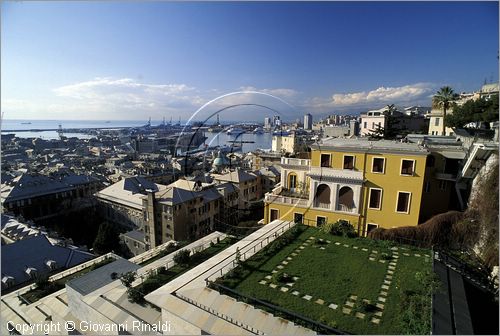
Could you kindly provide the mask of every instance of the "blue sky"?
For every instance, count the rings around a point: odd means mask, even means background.
[[[220,2],[216,3],[132,2],[2,2],[1,17],[2,112],[7,119],[137,119],[169,117],[186,119],[205,103],[221,95],[236,91],[258,91],[276,96],[291,104],[294,108],[268,96],[248,93],[233,95],[217,100],[198,115],[232,104],[250,102],[270,105],[292,119],[308,112],[318,117],[333,113],[359,113],[391,103],[402,105],[430,105],[430,96],[441,86],[450,84],[457,92],[479,90],[485,79],[498,81],[498,2],[324,2],[310,3],[288,2]],[[244,108],[231,110],[231,120],[259,118],[268,113]]]

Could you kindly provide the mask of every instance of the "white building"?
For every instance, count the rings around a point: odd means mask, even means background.
[[[304,129],[307,130],[311,130],[312,128],[313,119],[311,113],[310,115],[309,113],[304,115]]]

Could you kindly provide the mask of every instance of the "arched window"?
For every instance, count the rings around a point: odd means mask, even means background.
[[[317,188],[315,196],[315,206],[318,207],[325,208],[329,208],[330,206],[330,188],[328,185],[324,184],[320,184]]]
[[[352,189],[349,187],[345,186],[341,188],[340,187],[339,193],[337,210],[345,211],[349,211],[350,213],[354,207],[354,193]]]

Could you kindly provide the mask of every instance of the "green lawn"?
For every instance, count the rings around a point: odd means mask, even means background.
[[[243,294],[263,300],[330,326],[352,333],[363,334],[398,334],[410,331],[401,322],[401,309],[406,306],[402,300],[410,293],[423,291],[423,284],[414,277],[417,272],[431,272],[431,259],[424,256],[431,256],[431,251],[404,246],[394,245],[398,249],[393,252],[388,242],[380,242],[362,238],[346,238],[326,234],[315,228],[307,227],[295,240],[275,252],[272,247],[265,249],[243,264],[240,269],[229,274],[219,282]],[[393,274],[388,274],[389,262],[396,262]],[[286,273],[289,278],[280,281],[278,274]],[[429,294],[424,300],[429,309],[431,298]],[[390,281],[389,289],[382,289],[385,280]],[[424,317],[419,316],[411,318],[429,319],[425,323],[430,322],[430,314]],[[364,313],[364,318],[355,317],[356,312]],[[379,323],[375,324],[371,322],[372,318],[379,318]],[[352,309],[348,315],[343,312],[343,308]],[[338,305],[336,309],[328,308],[330,304]],[[280,291],[282,287],[289,288],[287,292]],[[311,300],[304,300],[305,295],[311,296]],[[384,308],[376,307],[376,303],[383,304]],[[315,303],[319,299],[324,300],[323,304]],[[386,302],[378,301],[379,297],[385,298]],[[380,291],[386,291],[387,295],[380,295]],[[375,316],[376,312],[382,312],[382,316]],[[272,289],[269,284],[278,285]],[[297,290],[300,295],[292,295]],[[266,284],[258,283],[264,279]],[[279,270],[278,265],[284,266]],[[393,278],[386,278],[386,274]],[[352,303],[352,307],[347,306]]]

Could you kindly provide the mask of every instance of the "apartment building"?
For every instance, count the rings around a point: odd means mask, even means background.
[[[388,141],[383,140],[374,142],[358,139],[328,139],[319,144],[312,145],[311,159],[282,158],[281,182],[272,192],[265,195],[265,224],[277,219],[291,220],[315,226],[340,220],[349,221],[362,235],[377,227],[391,228],[419,224],[426,177],[430,172],[426,167],[430,151],[419,144]],[[447,188],[448,193],[453,188]]]

